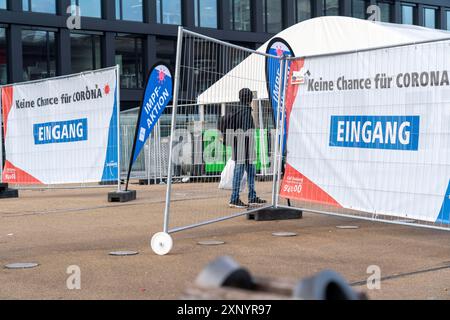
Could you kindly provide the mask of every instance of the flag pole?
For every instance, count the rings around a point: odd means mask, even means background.
[[[148,74],[145,88],[143,91],[143,93],[141,101],[141,105],[139,109],[139,112],[137,120],[135,133],[132,150],[130,158],[129,169],[127,174],[127,178],[125,192],[129,192],[129,185],[131,174],[132,169],[136,155],[137,140],[140,133],[139,132],[140,126],[142,119],[142,115],[144,107],[146,95],[150,84],[151,78],[158,66],[164,66],[169,72],[172,77],[172,72],[170,71],[170,67],[163,62],[157,62],[151,69]],[[152,128],[148,128],[153,130],[159,119],[155,119],[157,120],[154,124]],[[173,93],[173,81],[172,83],[172,95]],[[170,100],[166,101],[170,103]]]
[[[132,150],[130,158],[129,166],[126,183],[125,192],[129,192],[129,183],[134,160],[136,146],[137,142],[137,138],[139,133],[139,129],[142,116],[142,110],[143,108],[146,91],[147,88],[150,80],[151,75],[154,69],[154,67],[152,67],[147,76],[146,86],[143,91],[140,108],[139,109],[136,125],[135,133]]]

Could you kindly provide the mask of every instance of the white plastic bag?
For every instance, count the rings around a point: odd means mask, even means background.
[[[235,161],[230,159],[227,163],[221,175],[221,180],[219,185],[219,189],[228,190],[232,190],[233,188],[233,184],[235,165]],[[247,172],[245,172],[241,183],[241,192],[245,189],[247,181]]]

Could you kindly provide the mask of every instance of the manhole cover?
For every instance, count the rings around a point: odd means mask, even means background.
[[[202,241],[198,242],[198,245],[203,246],[216,246],[223,245],[226,243],[223,241],[213,240],[210,240],[206,241]]]
[[[352,230],[359,229],[359,227],[357,226],[338,226],[335,228],[339,229],[348,230]]]
[[[38,267],[40,265],[37,263],[12,263],[14,264],[9,264],[4,267],[7,269],[29,269]]]
[[[297,233],[289,232],[278,232],[271,234],[275,237],[296,237],[298,234]]]
[[[109,256],[110,255],[113,256],[117,256],[121,257],[126,256],[134,256],[139,254],[139,252],[135,251],[118,251],[114,252],[110,252]]]

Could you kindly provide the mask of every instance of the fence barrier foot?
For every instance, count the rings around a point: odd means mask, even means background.
[[[273,208],[262,208],[261,210],[247,214],[247,220],[264,221],[275,221],[288,220],[303,219],[303,212],[298,210],[293,209],[281,208],[277,208],[271,207]]]
[[[4,199],[17,198],[19,197],[19,193],[18,190],[14,189],[10,189],[8,184],[4,183],[0,183],[0,199]]]
[[[113,181],[104,181],[97,183],[101,186],[113,186],[117,185],[117,180]]]
[[[139,180],[139,184],[140,186],[155,185],[159,185],[165,182],[164,181],[163,179],[152,179],[154,178],[150,179],[150,184],[148,179],[143,179]]]
[[[121,203],[133,201],[137,199],[137,193],[135,190],[131,190],[129,191],[122,191],[110,192],[108,195],[108,202],[119,202]]]

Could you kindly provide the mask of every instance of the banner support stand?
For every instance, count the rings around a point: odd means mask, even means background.
[[[174,139],[176,122],[176,118],[178,105],[178,99],[180,78],[181,60],[181,56],[183,41],[183,28],[179,26],[178,33],[177,51],[176,60],[176,66],[175,75],[174,90],[172,112],[172,124],[169,149],[168,166],[167,190],[166,197],[166,202],[164,218],[164,233],[168,233],[169,231],[170,203],[171,199],[173,168],[172,163]]]
[[[132,150],[130,154],[129,168],[128,168],[125,191],[123,193],[131,194],[131,195],[137,192],[128,190],[131,176],[131,172],[134,164],[145,147],[147,142],[155,128],[164,110],[171,99],[173,88],[172,74],[169,66],[162,62],[154,65],[148,73],[145,89],[142,96],[141,103],[137,120]],[[171,88],[167,88],[166,79],[167,75],[170,80],[167,82]]]
[[[167,186],[165,204],[164,221],[163,232],[160,232],[154,235],[151,240],[151,248],[156,254],[161,256],[170,253],[173,247],[173,241],[169,228],[170,210],[172,187],[173,169],[172,162],[175,130],[178,105],[178,99],[180,84],[181,55],[183,43],[183,35],[184,29],[179,25],[178,30],[177,48],[174,81],[172,112],[172,124],[170,138],[168,163]]]
[[[121,131],[120,123],[121,125],[120,116],[121,105],[120,86],[120,67],[121,66],[117,65],[116,70],[116,75],[117,83],[116,87],[117,93],[117,136],[118,150],[117,148],[118,154],[118,188],[117,192],[121,192],[121,152],[120,129]]]
[[[279,155],[278,155],[280,148],[279,149],[280,139],[280,113],[282,106],[282,102],[281,91],[278,97],[278,103],[276,119],[276,136],[274,158],[273,175],[272,198],[272,206],[276,207],[276,196],[277,180],[279,160]],[[280,60],[280,69],[282,73],[283,71],[286,60]],[[279,88],[282,88],[283,77],[279,77]]]
[[[282,76],[280,77],[279,82],[280,93],[278,98],[278,102],[276,126],[276,138],[274,160],[272,206],[251,212],[247,213],[247,219],[257,221],[277,221],[299,219],[303,219],[303,211],[279,206],[279,198],[282,176],[283,154],[285,146],[284,137],[285,133],[286,113],[286,97],[285,99],[287,85],[289,78],[288,72],[289,70],[289,64],[287,59],[284,56],[280,61],[280,68]]]
[[[281,109],[282,115],[281,119],[280,140],[280,145],[278,157],[279,157],[278,163],[277,184],[275,198],[275,208],[278,208],[279,204],[279,197],[281,185],[283,160],[284,151],[286,148],[285,144],[286,114],[286,90],[289,79],[289,74],[288,76],[289,68],[289,62],[283,57],[284,63],[284,67],[282,79],[282,83],[283,85],[281,90],[281,94],[283,98],[281,104]]]
[[[118,184],[116,192],[112,192],[108,194],[108,202],[122,202],[120,203],[128,202],[136,200],[137,196],[137,191],[128,191],[128,179],[127,182],[127,186],[125,191],[122,191],[121,174],[121,155],[120,151],[121,147],[120,136],[120,80],[120,67],[118,64],[116,67],[116,78],[117,83],[116,87],[117,93],[117,127],[118,159]]]

